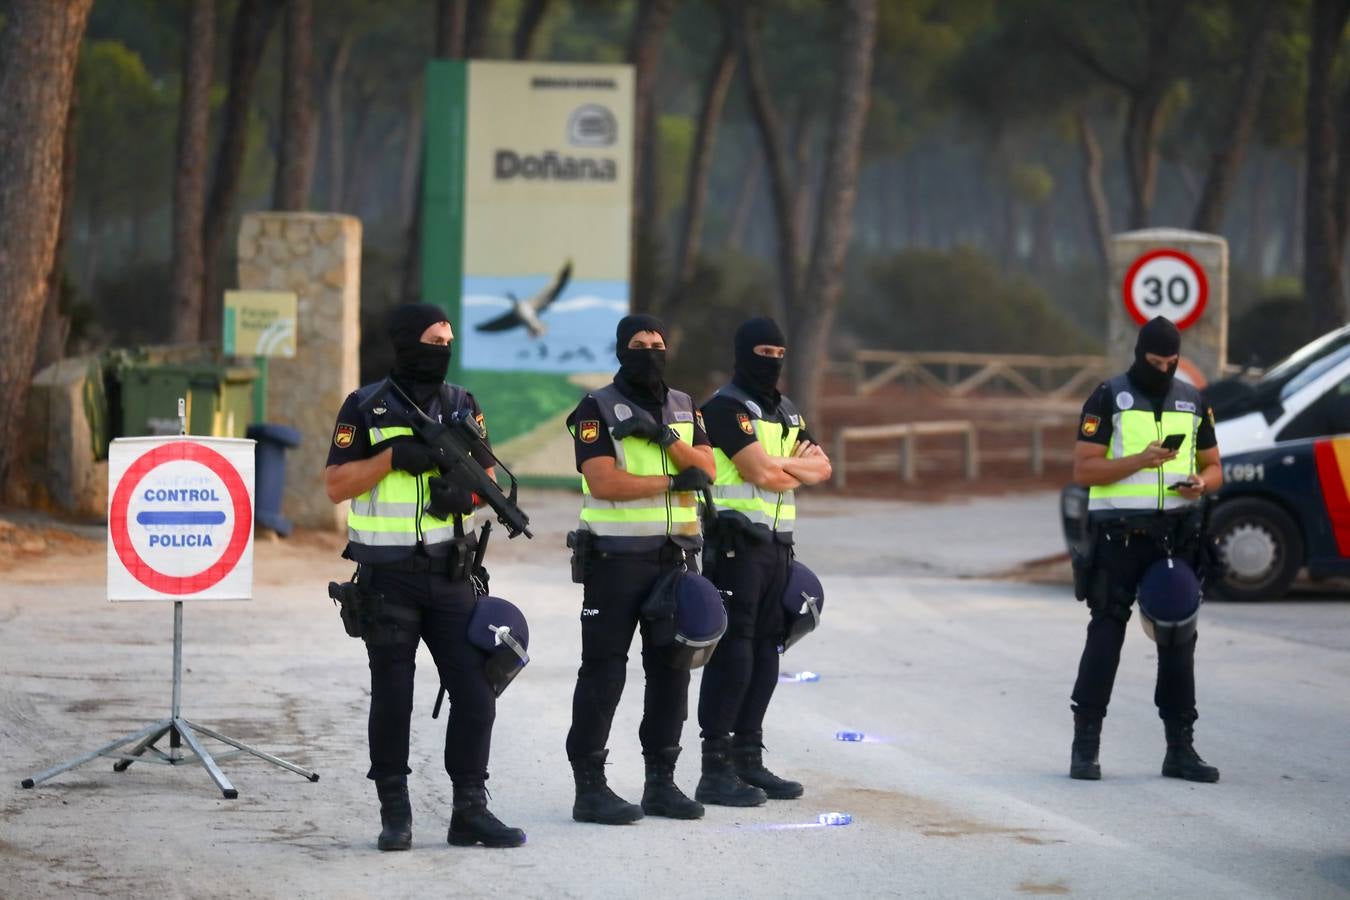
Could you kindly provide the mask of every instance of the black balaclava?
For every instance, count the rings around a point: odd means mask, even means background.
[[[657,332],[665,340],[666,330],[662,321],[652,315],[628,315],[620,320],[616,329],[616,355],[620,363],[620,368],[614,379],[616,384],[625,395],[650,411],[659,410],[665,400],[666,390],[664,379],[667,352],[663,349],[631,349],[628,344],[635,334],[645,331]]]
[[[776,408],[780,399],[777,386],[783,367],[783,359],[762,356],[753,352],[757,345],[786,346],[785,337],[776,322],[768,317],[757,317],[746,321],[736,331],[734,340],[735,360],[733,383],[770,408]]]
[[[421,337],[428,327],[448,320],[442,308],[428,304],[402,304],[392,310],[388,318],[388,333],[395,350],[395,359],[390,374],[403,390],[420,406],[424,407],[437,393],[447,374],[451,355],[451,346],[422,343]]]
[[[1156,398],[1164,397],[1171,386],[1177,367],[1176,360],[1163,372],[1146,362],[1145,355],[1149,353],[1166,357],[1178,354],[1180,349],[1180,333],[1173,322],[1159,315],[1146,323],[1139,332],[1135,348],[1135,359],[1127,374],[1130,379],[1144,394]]]

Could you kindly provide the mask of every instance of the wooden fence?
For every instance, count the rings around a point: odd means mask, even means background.
[[[916,476],[919,437],[961,436],[964,477],[968,480],[978,479],[982,461],[1028,460],[1031,474],[1043,475],[1047,457],[1062,459],[1070,458],[1071,450],[1046,453],[1045,430],[1071,430],[1077,422],[1060,418],[1048,418],[977,425],[967,420],[918,422],[841,428],[834,436],[832,459],[833,481],[839,487],[846,486],[849,471],[897,471],[904,482],[913,482]],[[871,443],[899,441],[899,457],[896,463],[875,461],[848,463],[847,446],[851,443]],[[981,449],[978,434],[982,432],[1023,432],[1027,438],[1026,449]]]
[[[911,352],[860,350],[854,353],[852,362],[855,390],[858,395],[867,395],[894,381],[903,379],[915,385],[928,388],[943,396],[958,397],[1000,386],[1029,397],[1062,400],[1080,397],[1110,374],[1106,357],[1094,355],[1051,356],[1046,355],[990,354],[955,352]]]

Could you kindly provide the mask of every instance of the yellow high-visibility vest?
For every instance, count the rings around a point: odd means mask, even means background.
[[[1206,410],[1200,392],[1190,385],[1175,378],[1161,406],[1161,415],[1157,414],[1151,402],[1122,374],[1107,381],[1113,404],[1111,441],[1107,453],[1107,459],[1123,458],[1140,452],[1150,443],[1162,440],[1166,435],[1180,433],[1186,436],[1175,457],[1160,467],[1142,469],[1114,483],[1091,486],[1089,492],[1089,511],[1166,511],[1184,508],[1192,503],[1167,486],[1186,479],[1195,473],[1196,438]]]
[[[437,518],[424,511],[430,497],[429,480],[438,474],[435,470],[417,475],[393,469],[369,490],[351,500],[347,520],[349,550],[356,561],[377,564],[403,556],[397,550],[414,548],[420,543],[429,549],[467,535],[474,527],[474,513],[448,519]],[[360,426],[366,429],[373,455],[381,452],[390,440],[413,436],[413,428],[399,423],[399,415],[377,414],[373,412],[366,413]],[[440,398],[442,415],[446,416],[465,405],[466,392],[459,386],[445,385]],[[457,536],[454,518],[460,519],[460,529]],[[361,390],[366,393],[373,385]]]
[[[630,501],[612,501],[596,498],[583,475],[583,495],[580,516],[581,528],[605,537],[699,536],[698,499],[694,492],[671,492]],[[616,468],[634,475],[675,475],[678,471],[671,463],[665,448],[643,438],[632,436],[614,440]],[[612,384],[590,395],[597,401],[602,416],[598,427],[605,427],[612,434],[615,427],[633,416],[652,418],[650,414],[627,398]],[[669,388],[661,413],[661,421],[675,430],[682,441],[692,444],[694,432],[694,406],[690,395]],[[585,423],[573,423],[568,426],[574,436]]]
[[[712,490],[715,503],[720,510],[733,510],[742,513],[753,523],[779,533],[790,533],[793,529],[796,517],[795,494],[792,490],[780,492],[766,490],[744,480],[730,456],[714,444],[714,455],[717,473]],[[766,418],[763,408],[750,395],[733,383],[719,389],[713,397],[727,397],[739,403],[745,411],[738,415],[742,429],[753,434],[770,459],[782,459],[791,457],[800,434],[805,428],[805,421],[788,398],[782,397],[773,417]]]

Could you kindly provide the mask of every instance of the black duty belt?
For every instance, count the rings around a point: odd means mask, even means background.
[[[594,551],[594,558],[654,562],[660,564],[671,564],[685,561],[692,555],[696,555],[699,551],[675,545],[668,545],[654,550],[634,552],[619,552],[611,550],[602,550]]]
[[[378,564],[372,567],[389,571],[416,574],[426,573],[433,574],[444,574],[452,580],[467,580],[472,574],[474,548],[469,544],[454,544],[445,556],[430,557],[422,554],[415,554],[404,559],[392,562]]]

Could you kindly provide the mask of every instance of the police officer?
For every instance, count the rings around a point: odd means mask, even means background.
[[[1140,329],[1130,370],[1100,385],[1083,407],[1074,457],[1074,481],[1088,487],[1092,548],[1075,579],[1079,598],[1088,601],[1090,620],[1072,696],[1074,723],[1070,776],[1091,781],[1101,778],[1098,756],[1101,728],[1111,693],[1127,624],[1143,574],[1159,559],[1203,571],[1205,550],[1200,499],[1222,486],[1220,458],[1212,420],[1197,389],[1174,378],[1179,359],[1180,335],[1173,322],[1159,316]],[[1164,723],[1167,747],[1161,774],[1201,782],[1217,782],[1220,771],[1206,764],[1193,749],[1192,728],[1197,717],[1194,678],[1195,634],[1180,642],[1158,643],[1155,701]]]
[[[407,411],[391,396],[364,412],[359,408],[377,386],[372,383],[348,396],[338,415],[325,478],[328,495],[335,503],[350,499],[346,556],[360,565],[359,584],[383,598],[380,622],[364,635],[372,678],[368,733],[371,769],[381,806],[380,850],[406,850],[411,846],[411,811],[407,788],[410,720],[413,702],[415,655],[420,637],[428,646],[450,701],[443,763],[453,783],[453,809],[447,839],[453,845],[519,846],[525,842],[525,832],[504,825],[487,809],[485,785],[496,698],[484,671],[484,657],[467,639],[467,625],[476,602],[471,580],[475,494],[441,476],[433,450],[414,436]],[[459,386],[445,384],[454,331],[439,307],[407,303],[392,310],[388,331],[396,352],[391,378],[425,414],[445,419],[458,410],[470,411],[482,424],[482,413],[472,395]]]
[[[802,796],[803,785],[777,776],[763,765],[763,721],[778,679],[779,651],[786,628],[781,604],[793,555],[794,489],[826,481],[832,473],[829,459],[810,434],[803,416],[777,388],[786,353],[786,340],[774,320],[762,317],[745,321],[734,334],[735,366],[732,382],[720,389],[700,410],[714,448],[717,472],[712,494],[719,511],[717,533],[705,549],[705,574],[719,587],[728,605],[728,629],[704,671],[698,707],[702,739],[702,775],[694,796],[701,802],[731,806],[756,806],[768,799],[790,799]]]
[[[572,722],[565,746],[575,777],[574,820],[606,824],[627,824],[648,815],[685,819],[701,818],[704,807],[686,797],[672,781],[687,704],[689,671],[671,666],[642,629],[645,694],[639,736],[647,773],[640,807],[624,801],[608,787],[604,770],[611,722],[625,684],[627,656],[642,604],[665,571],[692,563],[702,541],[697,492],[707,487],[714,471],[712,452],[690,396],[665,385],[666,329],[658,318],[634,314],[619,321],[616,331],[616,354],[621,365],[611,384],[586,396],[566,421],[574,439],[576,464],[584,479],[579,531],[574,532],[574,578],[585,584],[581,614],[582,658],[574,693]]]

